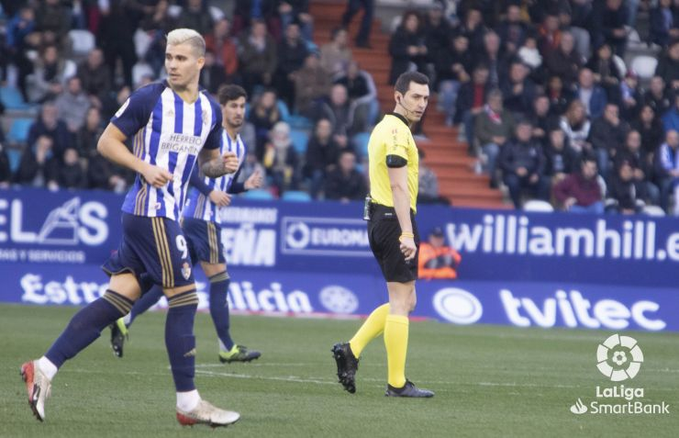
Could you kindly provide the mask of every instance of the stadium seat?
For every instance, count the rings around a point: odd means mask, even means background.
[[[370,132],[362,132],[357,134],[353,137],[354,149],[360,158],[367,157],[368,153],[368,145],[370,137]]]
[[[662,217],[666,216],[665,212],[661,207],[654,205],[647,205],[642,208],[642,213],[649,216],[658,217]]]
[[[305,130],[311,130],[313,127],[313,122],[309,119],[303,116],[294,114],[289,116],[287,122],[291,127],[292,129]]]
[[[14,173],[18,170],[20,162],[21,156],[21,151],[17,149],[11,148],[10,148],[6,150],[8,157],[10,169],[11,172]]]
[[[303,155],[306,153],[307,146],[309,139],[309,132],[297,129],[292,129],[290,132],[290,137],[292,141],[294,149],[300,154]]]
[[[528,200],[523,206],[523,211],[534,212],[541,212],[546,213],[553,212],[554,210],[553,206],[549,203],[545,201],[541,200]]]
[[[21,93],[17,88],[13,87],[6,86],[0,88],[0,100],[8,110],[25,110],[31,107],[25,102]]]
[[[82,29],[73,29],[68,32],[68,35],[71,41],[72,45],[73,53],[77,56],[86,56],[89,52],[95,48],[95,37],[90,31]]]
[[[283,121],[288,122],[291,114],[287,105],[283,100],[279,99],[277,101],[277,107],[281,117],[282,122]]]
[[[645,80],[652,78],[655,72],[658,62],[656,58],[649,56],[643,55],[639,55],[633,59],[631,65],[631,69],[638,75],[640,79]]]
[[[29,131],[34,121],[33,119],[23,118],[14,119],[7,135],[7,139],[9,144],[22,144],[26,143],[28,136]]]
[[[311,197],[307,192],[299,191],[287,191],[283,193],[281,198],[283,201],[300,202],[311,202]]]
[[[208,9],[210,14],[213,21],[214,22],[218,21],[225,17],[225,14],[219,7],[215,6],[209,6]]]
[[[152,68],[147,63],[143,62],[139,62],[134,65],[132,70],[133,82],[135,87],[139,85],[142,79],[146,76],[154,77],[156,76]]]
[[[258,189],[260,190],[249,190],[243,194],[243,198],[253,200],[275,200],[274,196],[268,190],[264,190]]]

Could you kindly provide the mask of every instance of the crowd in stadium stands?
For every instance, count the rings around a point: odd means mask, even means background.
[[[437,2],[422,10],[408,10],[396,22],[388,48],[392,61],[390,82],[407,70],[418,69],[430,76],[437,109],[445,113],[448,126],[458,126],[493,187],[505,187],[517,209],[528,199],[542,199],[563,210],[632,213],[654,204],[678,215],[679,178],[679,0],[450,0]],[[124,192],[134,176],[98,156],[95,144],[105,124],[135,88],[164,77],[164,34],[176,27],[191,27],[204,35],[208,51],[200,84],[212,93],[224,82],[240,83],[250,95],[244,139],[250,147],[246,168],[261,168],[267,173],[267,190],[277,196],[289,191],[306,190],[312,199],[361,199],[366,192],[364,136],[378,120],[377,92],[371,75],[353,59],[346,29],[326,29],[332,41],[319,47],[312,39],[314,24],[307,0],[238,0],[228,16],[208,0],[3,0],[4,31],[0,47],[0,72],[4,86],[14,86],[28,104],[39,108],[18,160],[9,160],[4,133],[0,130],[0,188],[14,183],[55,188],[96,188]],[[639,8],[647,9],[650,29],[646,43],[658,51],[655,76],[643,82],[624,60],[629,33],[635,28]],[[436,175],[422,163],[420,202],[448,203],[439,196]],[[95,36],[95,43],[83,52],[78,31]],[[369,31],[364,28],[356,45],[370,48]],[[427,121],[416,131],[426,136]]]

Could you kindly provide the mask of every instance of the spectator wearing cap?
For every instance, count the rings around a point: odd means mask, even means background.
[[[502,92],[504,101],[503,102],[505,108],[513,113],[514,117],[526,117],[532,112],[532,108],[536,93],[536,87],[534,83],[528,76],[530,71],[528,67],[519,61],[515,61],[510,65],[509,74],[501,79],[500,88]]]
[[[435,227],[429,234],[427,241],[420,243],[418,259],[418,274],[419,278],[428,280],[435,279],[457,279],[457,268],[461,261],[461,256],[455,249],[445,244],[445,236],[442,227]]]
[[[527,189],[532,191],[537,199],[548,200],[549,184],[547,179],[544,175],[545,160],[540,143],[532,138],[532,126],[529,120],[523,119],[517,124],[514,137],[503,145],[499,160],[499,164],[503,174],[503,181],[507,186],[513,203],[516,209],[521,209],[521,192]]]
[[[580,162],[579,169],[562,180],[554,186],[553,193],[557,208],[576,213],[593,213],[600,214],[604,212],[604,206],[602,200],[602,191],[597,179],[598,172],[595,157],[588,154],[584,154]]]
[[[672,193],[674,193],[675,199],[674,214],[679,215],[679,179],[679,134],[676,130],[671,130],[666,133],[666,140],[658,149],[656,161],[656,173],[660,188],[660,206],[667,212],[669,212],[669,200]]]

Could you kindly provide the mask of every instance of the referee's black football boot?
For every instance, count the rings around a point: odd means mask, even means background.
[[[113,352],[116,357],[121,358],[123,357],[123,349],[125,341],[129,335],[129,331],[124,322],[123,318],[117,319],[117,321],[110,325],[111,337],[110,341]]]
[[[401,388],[395,388],[390,385],[387,385],[387,389],[384,396],[393,397],[398,397],[421,398],[430,398],[434,396],[434,392],[430,391],[431,390],[417,388],[412,382],[406,380],[405,385]]]
[[[339,383],[341,383],[345,390],[352,394],[356,392],[355,375],[358,369],[359,360],[354,356],[349,343],[336,343],[331,350],[336,361],[337,367],[337,374]]]

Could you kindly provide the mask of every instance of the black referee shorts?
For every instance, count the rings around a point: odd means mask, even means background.
[[[418,276],[418,263],[420,239],[414,214],[411,209],[411,221],[413,228],[414,240],[418,249],[414,258],[406,262],[405,257],[401,251],[399,238],[401,234],[401,229],[394,208],[372,203],[370,218],[368,222],[368,234],[370,247],[380,267],[386,282],[394,282],[405,283],[416,280]]]

